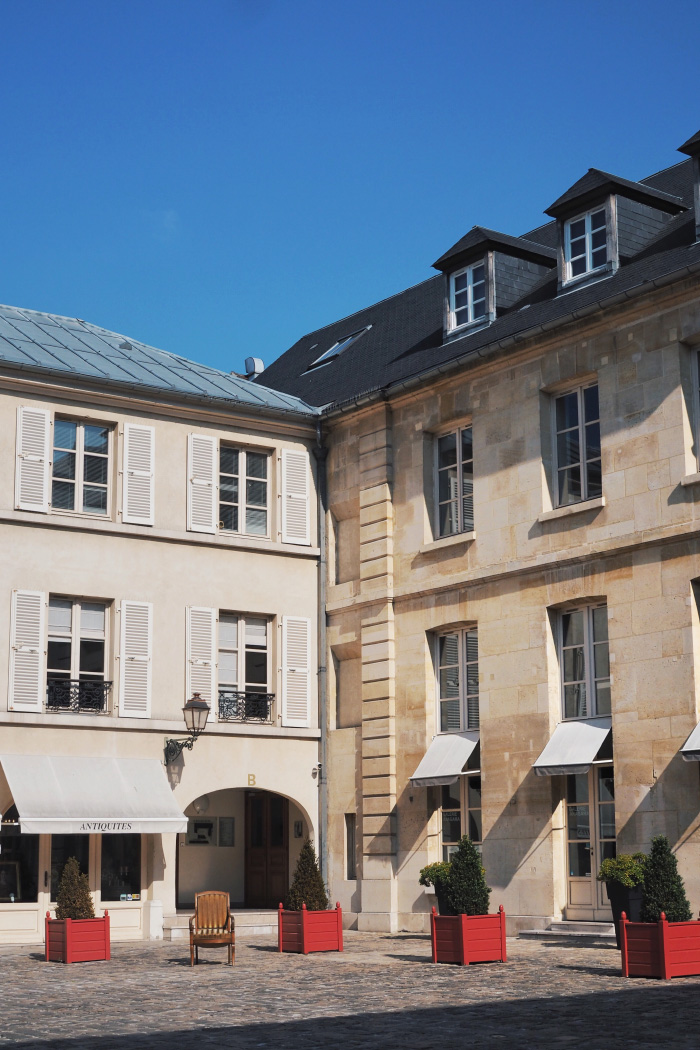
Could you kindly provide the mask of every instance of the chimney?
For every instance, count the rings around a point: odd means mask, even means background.
[[[700,240],[700,130],[697,133],[678,148],[678,151],[686,154],[692,158],[693,162],[694,190],[694,200],[695,232],[696,242]]]
[[[264,364],[261,358],[249,357],[245,359],[246,379],[254,379],[264,371]]]

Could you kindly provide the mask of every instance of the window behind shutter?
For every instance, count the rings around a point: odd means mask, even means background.
[[[309,619],[293,617],[282,617],[282,642],[283,656],[282,679],[282,725],[293,727],[308,727],[310,720],[310,701],[311,687],[310,664],[310,635],[311,623]]]
[[[186,700],[190,699],[195,692],[200,694],[201,698],[211,705],[213,715],[216,706],[214,702],[216,649],[215,644],[216,622],[216,610],[208,608],[188,607],[186,611]]]
[[[216,441],[213,437],[197,434],[189,434],[188,440],[187,528],[191,531],[207,533],[216,533],[218,519],[216,493],[217,489],[216,462]]]
[[[148,603],[123,600],[121,604],[120,686],[119,711],[121,716],[150,718],[151,694],[152,638],[152,605]]]
[[[41,712],[44,689],[44,660],[46,615],[45,596],[42,592],[26,591],[12,591],[11,624],[10,675],[8,710],[35,712]]]
[[[309,511],[309,460],[307,452],[282,449],[282,542],[310,545]]]
[[[49,444],[50,414],[46,409],[19,406],[17,420],[15,498],[15,508],[47,513],[49,508],[49,470],[50,448]]]
[[[125,523],[153,525],[154,521],[154,448],[155,436],[153,427],[130,424],[126,424],[124,430],[123,514],[122,518]]]

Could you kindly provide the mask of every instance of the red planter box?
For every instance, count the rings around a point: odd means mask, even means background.
[[[110,914],[106,911],[103,917],[79,920],[59,920],[50,918],[50,913],[46,912],[45,935],[45,960],[68,963],[87,961],[110,960]]]
[[[342,910],[337,902],[335,910],[309,911],[304,904],[301,911],[286,911],[280,902],[278,916],[278,947],[280,952],[293,952],[305,954],[311,952],[334,951],[343,951]]]
[[[623,911],[620,924],[622,963],[622,975],[627,977],[636,976],[656,977],[666,979],[674,977],[700,974],[700,920],[668,923],[663,912],[659,923],[630,923]]]
[[[466,965],[477,962],[506,961],[506,932],[505,913],[501,905],[497,914],[470,916],[463,914],[455,916],[440,916],[436,914],[436,908],[432,908],[431,923],[432,961]]]

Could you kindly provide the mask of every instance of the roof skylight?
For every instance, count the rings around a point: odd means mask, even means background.
[[[335,343],[307,366],[305,373],[336,358],[361,336],[372,327],[369,325],[361,329],[343,337]]]

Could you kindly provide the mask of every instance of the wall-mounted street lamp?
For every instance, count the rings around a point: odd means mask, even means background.
[[[165,739],[164,757],[165,765],[170,764],[178,758],[184,749],[192,750],[195,741],[204,730],[206,726],[210,708],[208,703],[202,699],[199,693],[194,693],[192,697],[183,707],[183,713],[186,727],[190,735],[185,739]]]

